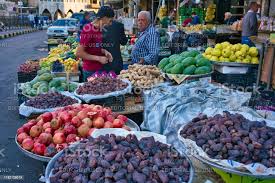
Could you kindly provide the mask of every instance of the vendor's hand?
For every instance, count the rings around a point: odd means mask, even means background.
[[[108,58],[104,56],[100,56],[102,57],[99,57],[99,62],[104,65],[108,63]]]
[[[105,53],[104,53],[106,57],[107,57],[109,62],[112,62],[113,60],[112,54],[106,50],[105,49]]]

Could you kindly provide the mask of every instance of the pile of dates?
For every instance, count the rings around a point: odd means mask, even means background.
[[[37,72],[39,69],[40,68],[39,63],[38,61],[28,61],[22,64],[18,67],[18,72],[29,73],[33,72]]]
[[[97,95],[101,95],[112,92],[119,91],[123,90],[123,89],[127,88],[128,84],[123,81],[119,79],[108,77],[102,77],[100,78],[96,78],[91,81],[85,83],[77,89],[77,94],[82,95],[88,94]]]
[[[188,160],[180,155],[171,147],[165,144],[155,141],[153,137],[146,137],[139,140],[135,135],[129,135],[126,137],[116,136],[112,134],[94,138],[90,137],[89,139],[81,141],[76,147],[67,149],[65,151],[57,160],[54,165],[50,179],[51,183],[67,182],[82,183],[131,183],[171,183],[188,182],[190,174],[190,165]]]
[[[25,105],[39,109],[46,109],[51,108],[62,107],[78,103],[78,101],[77,100],[67,96],[61,94],[57,92],[50,92],[52,93],[41,94],[35,97],[30,99],[31,100],[26,101]]]
[[[245,164],[260,163],[268,167],[275,167],[275,129],[267,126],[265,122],[255,121],[250,121],[240,114],[232,114],[226,111],[222,115],[218,114],[213,117],[208,117],[204,115],[194,118],[191,122],[186,125],[180,133],[183,138],[190,139],[196,142],[196,144],[202,148],[211,158],[218,159],[227,159],[236,161]]]

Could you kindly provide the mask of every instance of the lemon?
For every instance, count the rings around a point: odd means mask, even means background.
[[[219,61],[223,62],[225,59],[223,56],[220,56],[219,59]]]
[[[250,56],[255,57],[259,56],[258,55],[258,49],[256,47],[252,47],[248,49],[250,50],[248,51]]]
[[[213,50],[213,48],[212,47],[208,47],[205,51],[206,54],[211,55],[211,54]]]
[[[245,50],[245,52],[249,50],[249,46],[245,44],[244,43],[241,47],[241,49]]]
[[[215,48],[212,53],[213,56],[217,56],[217,57],[221,56],[222,52],[221,54],[221,50]]]
[[[222,45],[218,43],[217,45],[216,43],[215,49],[223,50],[221,49],[223,49]]]
[[[237,55],[232,54],[229,59],[230,59],[231,62],[235,62],[237,57],[235,56]]]
[[[213,61],[219,61],[218,57],[216,56],[212,56],[211,59]]]
[[[258,57],[252,57],[251,62],[253,64],[259,64],[259,60]]]
[[[228,58],[229,58],[231,54],[231,50],[229,49],[224,49],[222,52],[223,57]]]

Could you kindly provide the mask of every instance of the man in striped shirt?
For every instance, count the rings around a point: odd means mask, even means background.
[[[132,62],[135,63],[150,65],[156,65],[158,62],[158,56],[160,48],[160,38],[159,34],[156,29],[155,29],[151,23],[151,16],[149,12],[145,11],[141,11],[138,15],[138,22],[139,36],[132,51]]]

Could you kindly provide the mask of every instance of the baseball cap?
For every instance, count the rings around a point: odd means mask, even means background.
[[[109,18],[113,18],[115,14],[114,13],[113,9],[111,7],[107,6],[101,6],[101,7],[97,13],[96,16],[98,18],[108,17]]]

